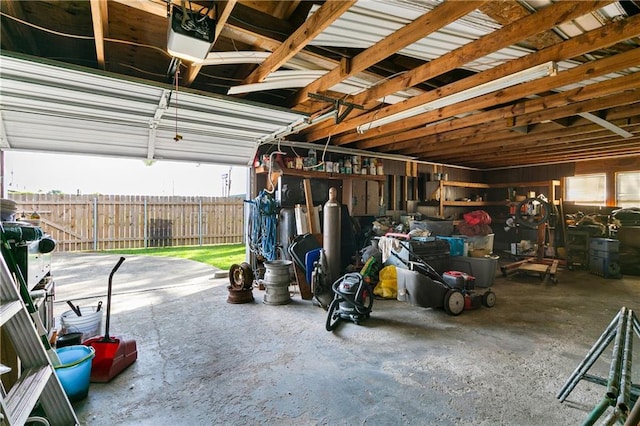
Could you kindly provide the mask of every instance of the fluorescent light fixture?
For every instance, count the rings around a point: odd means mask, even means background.
[[[556,63],[552,61],[494,80],[426,103],[370,122],[357,127],[357,132],[361,134],[372,128],[378,127],[451,105],[481,96],[485,95],[489,93],[543,77],[556,74],[557,70]]]

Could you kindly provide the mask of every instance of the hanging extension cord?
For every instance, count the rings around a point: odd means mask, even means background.
[[[173,139],[176,142],[178,142],[184,138],[178,132],[178,98],[179,84],[180,64],[180,60],[178,60],[174,76],[175,86],[175,103],[176,107],[175,112],[175,135]]]

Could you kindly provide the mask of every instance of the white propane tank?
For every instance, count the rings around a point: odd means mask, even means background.
[[[337,189],[332,186],[329,190],[329,198],[323,208],[323,247],[325,254],[328,269],[327,274],[327,281],[331,283],[335,282],[340,277],[341,267],[341,208],[340,204],[337,200]]]

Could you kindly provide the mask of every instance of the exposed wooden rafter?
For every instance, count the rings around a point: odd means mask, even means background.
[[[217,40],[230,16],[233,9],[237,2],[237,0],[229,0],[218,3],[218,6],[214,39]],[[202,64],[192,63],[188,65],[182,82],[184,86],[190,86],[193,82],[202,68]]]
[[[312,40],[355,3],[357,0],[328,0],[283,43],[241,83],[244,84],[250,84],[263,81],[265,77],[282,66],[288,60],[301,50]]]
[[[244,83],[260,82],[276,70],[313,71],[316,79],[302,88],[265,86],[258,90],[234,96],[251,105],[269,105],[276,110],[288,108],[311,116],[286,137],[293,145],[332,144],[335,149],[360,149],[482,169],[632,155],[640,156],[640,10],[618,0],[580,0],[546,1],[492,0],[423,2],[382,0],[378,3],[349,0],[189,0],[187,8],[216,19],[215,40],[209,57],[219,52],[233,54],[234,60],[201,64],[181,62],[180,84],[188,92],[209,93],[211,97],[228,96],[229,89]],[[32,56],[43,62],[63,62],[63,67],[88,67],[153,85],[165,85],[175,77],[175,64],[167,51],[167,28],[171,7],[183,7],[183,0],[115,0],[59,1],[1,0],[0,44],[4,55]],[[420,106],[551,61],[558,65],[558,74],[523,83],[429,110],[417,111]],[[148,158],[158,157],[163,128],[150,126],[146,149]],[[377,122],[367,130],[367,124],[409,110],[402,120]],[[337,124],[326,112],[337,106],[339,111]],[[233,110],[229,110],[229,132],[233,132]],[[197,120],[196,115],[183,114],[184,121]],[[329,117],[324,121],[312,118]]]
[[[338,144],[352,143],[360,140],[397,132],[399,130],[407,130],[417,126],[440,120],[470,111],[508,102],[561,87],[565,84],[572,84],[593,76],[597,73],[601,75],[630,67],[637,63],[637,52],[632,51],[601,60],[610,62],[595,61],[558,74],[554,77],[548,77],[502,90],[499,95],[491,94],[434,111],[405,120],[401,123],[393,123],[376,128],[367,135],[351,133],[333,139]],[[640,14],[624,21],[613,23],[602,29],[587,33],[566,42],[506,63],[439,89],[427,93],[404,102],[402,106],[395,105],[384,109],[394,113],[459,91],[533,66],[549,60],[564,59],[571,53],[590,49],[594,45],[610,43],[620,39],[625,39],[640,33]],[[374,116],[370,112],[369,117],[363,115],[354,120],[358,125],[366,123]],[[610,67],[604,64],[618,63]],[[590,40],[593,44],[582,44]],[[378,114],[382,117],[388,114]],[[344,121],[341,126],[345,126]]]
[[[365,105],[374,100],[452,70],[498,49],[506,47],[522,37],[535,34],[540,31],[581,15],[595,8],[600,2],[588,2],[566,3],[561,2],[549,6],[536,14],[525,18],[455,50],[427,63],[372,88],[352,98],[352,102]],[[424,103],[432,99],[454,93],[538,64],[553,59],[531,58],[531,60],[515,60],[521,64],[520,68],[502,66],[502,70],[509,68],[508,72],[500,73],[496,71],[483,73],[484,81],[480,76],[468,78],[448,85],[448,90],[444,88],[385,108],[361,115],[352,120],[346,120],[336,128],[316,132],[310,131],[306,138],[309,141],[325,138],[330,134],[340,133],[354,129],[358,126],[371,121],[372,117],[381,118]]]
[[[303,89],[297,92],[291,104],[295,106],[307,100],[309,93],[323,92],[343,80],[362,71],[388,57],[397,51],[458,19],[476,9],[484,3],[483,1],[470,1],[466,2],[446,2],[437,7],[432,11],[427,13],[350,59],[345,58],[348,63],[348,68],[343,65],[335,68]]]
[[[109,37],[108,9],[107,0],[90,0],[91,7],[92,21],[94,33],[94,38],[97,62],[100,68],[105,69],[105,50],[104,39]]]

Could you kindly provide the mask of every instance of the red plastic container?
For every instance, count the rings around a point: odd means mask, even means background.
[[[98,337],[92,338],[84,342],[84,345],[93,347],[95,351],[95,356],[92,361],[90,382],[108,382],[116,376],[127,367],[135,362],[137,358],[137,345],[135,340],[126,340],[111,336],[111,339],[105,341],[103,337]]]

